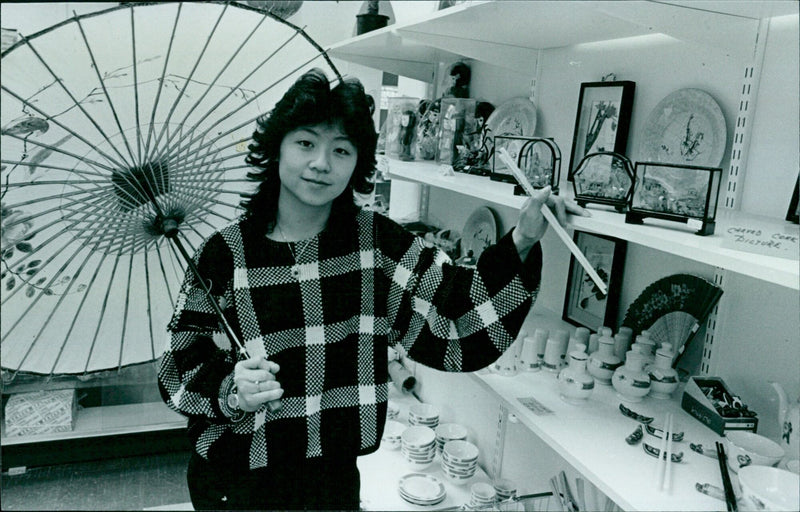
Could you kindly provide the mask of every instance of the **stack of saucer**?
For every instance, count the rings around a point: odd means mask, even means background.
[[[485,482],[479,482],[472,484],[471,489],[469,506],[475,509],[486,508],[494,505],[496,500],[496,495],[493,486]]]
[[[466,440],[467,436],[467,428],[461,425],[454,423],[444,423],[438,425],[435,429],[437,448],[437,452],[440,454],[444,446],[448,441],[459,440]]]
[[[397,421],[391,420],[387,420],[385,426],[382,438],[382,442],[388,449],[396,450],[401,447],[401,438],[402,432],[408,427]]]
[[[405,429],[401,436],[401,453],[411,468],[418,470],[427,468],[432,462],[436,453],[435,433],[431,428],[424,426],[412,426]]]
[[[475,474],[477,467],[479,450],[475,445],[467,441],[461,440],[455,440],[449,441],[445,444],[441,454],[442,460],[442,468],[445,475],[450,481],[456,484],[463,484]],[[494,488],[491,493],[495,493]]]
[[[444,486],[441,481],[434,476],[429,474],[419,473],[412,473],[402,477],[399,482],[398,490],[401,497],[406,501],[412,504],[424,506],[434,505],[439,503],[444,500],[446,493]]]
[[[436,428],[439,423],[439,416],[440,412],[438,407],[428,404],[418,403],[410,406],[408,413],[408,421],[411,426],[426,426],[432,429]]]

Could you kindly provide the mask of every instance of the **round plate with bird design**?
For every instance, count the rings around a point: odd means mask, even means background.
[[[725,154],[727,133],[724,116],[717,102],[707,93],[699,89],[681,89],[668,95],[651,112],[645,124],[639,157],[639,161],[644,161],[710,167],[719,167]]]

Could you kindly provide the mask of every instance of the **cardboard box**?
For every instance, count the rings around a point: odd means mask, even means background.
[[[9,397],[5,409],[5,436],[23,436],[62,432],[69,432],[74,429],[77,412],[77,401],[74,389],[62,389],[13,394]]]
[[[719,414],[710,400],[706,397],[701,388],[716,387],[722,387],[729,394],[733,394],[721,378],[713,377],[691,377],[686,386],[683,395],[681,404],[682,408],[705,425],[719,434],[724,435],[726,431],[738,430],[757,432],[758,417],[724,417]]]

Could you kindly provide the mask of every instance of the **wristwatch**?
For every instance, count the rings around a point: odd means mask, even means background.
[[[220,387],[220,394],[218,398],[219,407],[223,414],[234,422],[242,421],[246,413],[240,407],[237,387],[233,379],[233,375],[229,374],[224,378]]]

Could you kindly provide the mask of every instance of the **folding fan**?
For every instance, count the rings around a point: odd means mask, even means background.
[[[688,274],[675,274],[663,278],[649,285],[634,301],[627,310],[623,324],[633,329],[635,335],[646,329],[651,339],[659,345],[664,342],[671,343],[678,353],[682,353],[686,345],[694,336],[702,323],[706,320],[714,306],[719,300],[723,292],[721,288],[702,278]]]

